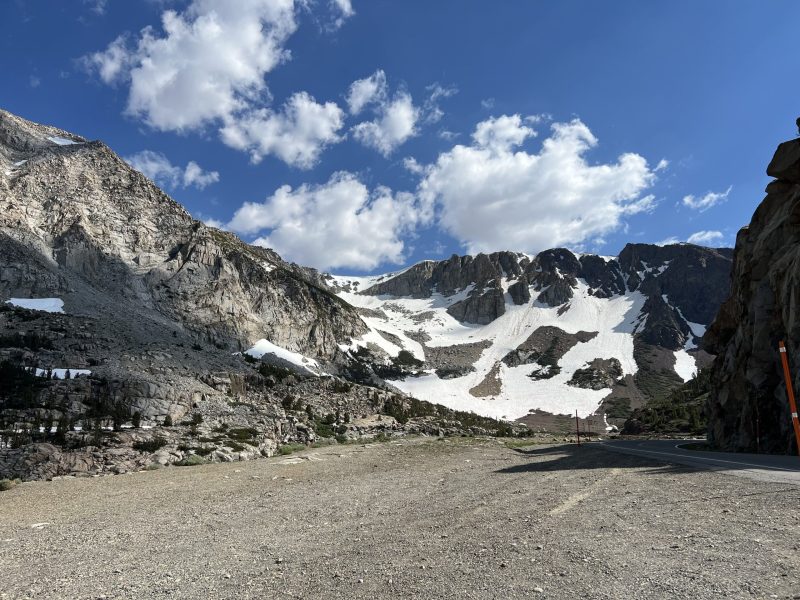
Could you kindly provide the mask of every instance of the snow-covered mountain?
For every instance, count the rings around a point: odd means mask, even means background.
[[[536,410],[585,416],[602,410],[619,416],[691,378],[699,366],[706,365],[710,357],[697,347],[700,339],[728,293],[732,251],[687,245],[656,246],[630,243],[616,258],[574,254],[566,249],[547,250],[535,256],[506,252],[422,262],[401,272],[369,277],[329,276],[328,281],[342,299],[359,308],[370,332],[342,347],[395,386],[410,395],[461,410],[469,410],[486,416],[519,419]]]

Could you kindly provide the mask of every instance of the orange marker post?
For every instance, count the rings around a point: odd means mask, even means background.
[[[800,423],[798,420],[798,415],[796,402],[791,381],[791,376],[788,363],[787,352],[784,342],[780,340],[779,345],[779,350],[781,358],[787,390],[790,406],[791,416],[797,444],[798,454],[800,454]]]

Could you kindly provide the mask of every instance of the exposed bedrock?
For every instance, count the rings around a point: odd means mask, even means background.
[[[800,388],[800,244],[800,140],[792,140],[779,146],[767,170],[768,175],[778,178],[766,187],[767,195],[755,211],[749,226],[742,229],[737,236],[730,297],[723,305],[704,339],[705,349],[717,355],[712,368],[712,389],[708,403],[709,439],[715,446],[727,450],[796,453],[789,408],[777,349],[779,340],[785,340],[795,388]]]

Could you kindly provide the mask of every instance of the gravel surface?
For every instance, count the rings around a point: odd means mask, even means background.
[[[608,452],[596,446],[532,446],[513,451],[497,439],[460,439],[415,439],[365,446],[335,446],[262,461],[168,469],[119,476],[26,483],[0,495],[0,598],[404,598],[800,598],[800,487],[755,481]]]

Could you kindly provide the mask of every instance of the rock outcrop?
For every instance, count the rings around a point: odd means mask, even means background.
[[[800,139],[780,144],[766,173],[775,178],[766,188],[767,195],[756,210],[749,225],[738,232],[735,249],[731,293],[704,338],[705,349],[718,356],[713,364],[711,391],[708,404],[709,440],[716,447],[727,450],[797,453],[778,351],[778,341],[785,340],[796,389],[800,388],[800,313],[798,306],[800,283]]]

